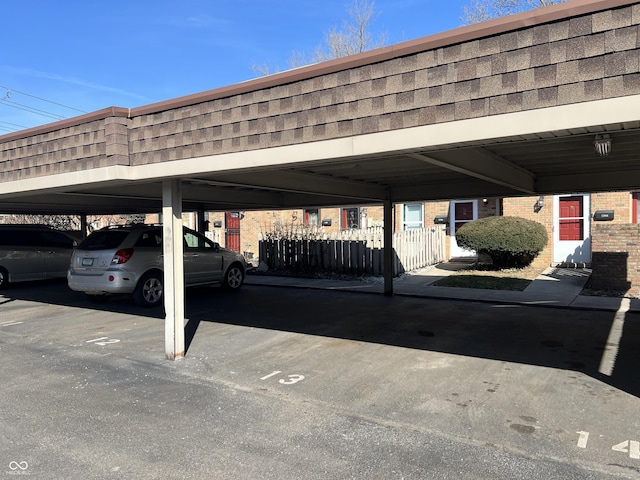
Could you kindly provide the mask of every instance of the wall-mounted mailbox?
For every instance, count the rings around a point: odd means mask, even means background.
[[[594,220],[597,221],[610,221],[614,220],[614,210],[597,210],[594,214]]]
[[[332,220],[330,219],[322,219],[322,226],[331,226],[332,224]]]
[[[444,215],[439,215],[434,218],[434,223],[437,224],[447,224],[448,222],[448,216]]]
[[[213,222],[213,226],[216,228],[221,228],[222,226],[222,222],[221,220],[217,220]]]

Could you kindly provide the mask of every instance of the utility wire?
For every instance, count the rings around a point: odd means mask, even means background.
[[[4,86],[0,85],[0,88],[7,90],[7,94],[13,92],[43,101],[52,104],[76,111],[82,113],[86,113],[88,112],[67,105],[49,100],[24,92]]]
[[[52,101],[29,93],[18,90],[16,90],[6,86],[0,85],[0,89],[6,90],[4,96],[0,97],[0,105],[4,105],[51,119],[56,120],[61,120],[65,118],[65,116],[42,109],[9,100],[11,99],[13,93],[26,96],[36,100],[60,107],[75,111],[75,112],[86,113],[85,111],[57,102]],[[0,125],[0,130],[5,131],[16,131],[19,129],[29,128],[23,126],[6,122],[0,122],[6,125],[12,125],[18,128],[9,129],[9,127]]]
[[[0,121],[0,124],[2,124],[8,125],[16,127],[23,129],[29,128],[29,127],[4,121]],[[0,129],[2,126],[0,125]]]
[[[0,99],[0,103],[8,106],[32,113],[33,113],[53,119],[58,120],[64,119],[64,116],[42,110],[31,107],[4,99]]]

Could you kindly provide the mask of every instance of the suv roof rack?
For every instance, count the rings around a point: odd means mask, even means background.
[[[122,229],[126,229],[124,228],[133,229],[147,228],[149,227],[162,226],[162,224],[148,223],[131,223],[127,224],[123,224],[109,225],[101,228],[96,231]]]

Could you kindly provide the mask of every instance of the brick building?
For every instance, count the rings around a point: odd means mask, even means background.
[[[474,254],[458,247],[453,232],[466,222],[494,215],[517,216],[538,222],[545,226],[549,237],[548,245],[535,260],[537,266],[561,265],[572,266],[592,265],[594,270],[592,283],[595,288],[640,292],[640,254],[637,247],[640,242],[640,227],[638,223],[638,193],[631,191],[501,198],[485,198],[462,200],[421,202],[395,205],[395,230],[429,227],[446,221],[449,241],[447,245],[447,259]],[[289,230],[303,226],[316,226],[328,233],[346,229],[383,226],[383,208],[379,204],[363,207],[345,207],[237,212],[239,221],[239,245],[235,248],[251,259],[257,260],[259,239],[264,233],[282,230]],[[226,225],[229,220],[224,212],[210,212],[208,216],[210,235],[223,245],[230,243]],[[185,222],[195,229],[195,220],[185,217]]]

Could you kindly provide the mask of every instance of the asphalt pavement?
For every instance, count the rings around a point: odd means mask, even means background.
[[[164,357],[164,316],[162,308],[140,309],[126,296],[96,305],[61,281],[16,285],[0,292],[0,477],[22,475],[40,479],[308,479],[531,480],[640,480],[640,385],[636,369],[640,352],[640,323],[637,316],[614,307],[585,308],[574,306],[580,295],[556,302],[535,289],[522,299],[490,297],[500,292],[474,292],[476,301],[462,290],[462,300],[447,298],[431,282],[454,267],[444,266],[397,279],[395,297],[383,297],[381,282],[335,282],[251,276],[239,292],[210,287],[187,290],[185,334],[188,348],[184,359],[172,362]],[[551,271],[545,273],[557,290],[582,281]]]

